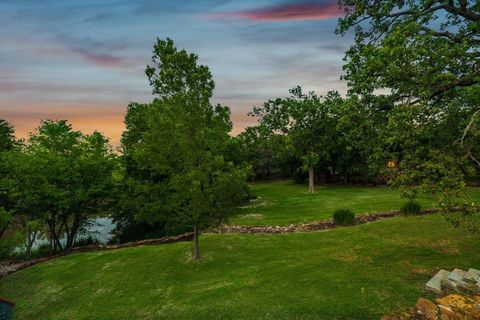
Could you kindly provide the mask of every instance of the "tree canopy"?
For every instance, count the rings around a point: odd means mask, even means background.
[[[155,98],[152,103],[145,105],[131,104],[126,115],[126,128],[122,140],[126,161],[132,166],[128,168],[126,179],[142,201],[136,202],[142,209],[135,215],[135,219],[152,223],[162,222],[171,228],[182,226],[193,228],[195,237],[194,242],[194,259],[200,258],[198,237],[201,230],[221,221],[231,207],[245,197],[246,185],[245,186],[246,173],[225,160],[221,153],[230,138],[228,134],[231,129],[230,112],[228,107],[210,104],[210,99],[213,93],[214,83],[208,67],[197,64],[198,56],[176,48],[170,39],[163,40],[157,39],[153,50],[152,65],[146,67],[146,74],[152,86]],[[155,197],[148,196],[153,193]]]
[[[379,104],[391,106],[384,132],[383,147],[384,156],[397,160],[400,166],[391,175],[393,184],[405,191],[408,196],[414,197],[418,185],[425,191],[434,192],[442,191],[445,197],[443,203],[450,209],[461,204],[459,200],[465,194],[461,191],[465,183],[465,178],[480,169],[478,143],[480,76],[478,61],[480,57],[480,7],[477,1],[377,1],[341,0],[340,4],[346,9],[346,17],[340,21],[338,31],[343,34],[352,28],[355,32],[355,44],[347,51],[344,77],[348,82],[350,95],[358,95],[361,101],[375,101]],[[471,204],[465,212],[471,212]],[[463,204],[471,203],[467,198]]]
[[[78,131],[74,131],[69,123],[63,120],[57,121],[45,120],[30,137],[27,143],[21,147],[4,153],[2,166],[6,173],[0,180],[2,187],[7,191],[12,213],[19,219],[26,234],[26,249],[28,255],[39,231],[45,227],[48,231],[47,236],[50,241],[50,251],[57,251],[72,247],[80,230],[84,225],[89,217],[106,209],[113,185],[113,171],[116,165],[115,156],[111,153],[108,141],[102,134],[95,132],[89,135],[85,135]],[[60,241],[65,235],[65,243]]]

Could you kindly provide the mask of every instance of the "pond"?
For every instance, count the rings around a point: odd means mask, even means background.
[[[77,240],[85,239],[90,236],[98,241],[99,243],[104,244],[108,243],[113,237],[112,231],[114,230],[116,226],[112,218],[108,217],[97,217],[89,220],[89,224],[84,228],[85,230],[77,235]],[[32,249],[37,249],[43,245],[49,244],[48,238],[44,235],[39,235],[33,244]],[[63,237],[60,241],[63,246],[66,241]]]

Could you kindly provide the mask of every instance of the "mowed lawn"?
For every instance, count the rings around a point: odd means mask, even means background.
[[[246,205],[236,209],[228,221],[229,224],[244,225],[284,225],[309,222],[331,218],[334,211],[340,208],[347,208],[357,213],[362,213],[400,209],[405,200],[400,198],[399,193],[391,188],[385,187],[343,186],[339,185],[317,186],[314,194],[308,193],[308,186],[288,181],[279,181],[277,182],[260,182],[251,184],[251,191],[259,198]],[[436,197],[425,194],[420,194],[419,201],[423,208],[432,208],[438,206]],[[480,202],[480,188],[467,188],[469,195]]]
[[[480,267],[480,237],[471,235],[453,227],[437,215],[413,217],[397,217],[369,224],[335,229],[323,232],[270,235],[201,235],[202,261],[190,261],[191,243],[149,246],[71,255],[25,269],[0,280],[0,295],[17,303],[15,319],[303,319],[378,319],[383,314],[412,306],[419,296],[429,296],[422,291],[425,282],[440,269]]]

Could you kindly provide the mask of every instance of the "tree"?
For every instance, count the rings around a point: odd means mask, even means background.
[[[229,140],[223,153],[225,158],[239,166],[247,166],[251,168],[252,178],[257,179],[265,179],[276,178],[287,175],[291,175],[291,171],[287,167],[287,163],[290,157],[287,146],[288,144],[288,137],[284,135],[272,134],[266,126],[258,125],[257,126],[247,127],[243,132]]]
[[[458,197],[464,185],[464,177],[472,172],[473,168],[480,169],[478,140],[480,77],[478,66],[480,55],[480,8],[477,1],[433,1],[429,0],[415,1],[381,1],[341,0],[340,4],[345,8],[346,17],[340,21],[338,31],[343,34],[350,29],[355,29],[355,43],[346,54],[345,78],[348,82],[351,94],[357,95],[362,99],[382,99],[384,103],[392,106],[385,132],[384,151],[400,164],[392,173],[393,183],[411,196],[419,185],[425,190],[442,192],[444,196],[443,204],[450,208],[459,204],[452,200]]]
[[[14,130],[13,126],[10,123],[3,119],[0,119],[0,176],[4,176],[6,174],[5,167],[2,165],[4,162],[2,154],[13,149],[17,144],[15,139]],[[7,200],[6,191],[0,188],[0,238],[4,233],[10,223],[12,217],[10,212],[5,209],[8,205]]]
[[[333,148],[335,147],[336,119],[334,110],[338,108],[343,101],[337,92],[329,92],[323,99],[312,92],[308,94],[304,94],[299,86],[290,91],[292,96],[285,99],[278,98],[267,102],[261,107],[254,108],[252,114],[260,118],[260,124],[268,128],[273,133],[286,135],[290,138],[291,145],[297,158],[301,160],[304,169],[308,170],[309,176],[309,192],[314,193],[315,173],[315,168],[319,165],[327,166],[331,156]]]
[[[356,95],[348,95],[344,100],[337,110],[337,115],[338,119],[336,128],[337,134],[336,147],[333,154],[334,160],[333,165],[343,178],[345,184],[353,177],[353,182],[385,182],[382,177],[382,172],[388,157],[384,155],[383,142],[385,127],[392,106],[377,97],[371,97],[371,99],[361,99]]]
[[[0,183],[0,237],[3,243],[0,247],[0,256],[4,256],[9,254],[16,241],[9,241],[12,239],[5,239],[4,235],[13,219],[13,213],[11,210],[12,205],[9,201],[7,192]],[[11,151],[20,146],[20,141],[16,140],[14,132],[14,127],[10,123],[3,119],[0,119],[0,179],[7,174],[7,170],[4,165],[4,156],[7,152]]]
[[[4,158],[4,167],[7,173],[2,179],[1,183],[7,191],[10,202],[13,204],[12,209],[19,218],[26,233],[26,254],[29,255],[33,243],[42,226],[47,227],[50,241],[50,248],[53,252],[72,247],[78,233],[89,217],[105,209],[113,185],[112,174],[115,165],[115,157],[110,151],[107,139],[97,131],[87,136],[73,129],[66,121],[53,121],[47,120],[42,122],[37,131],[31,134],[28,143],[21,148],[5,153]],[[60,240],[65,234],[65,241],[63,245]]]
[[[22,231],[24,235],[25,255],[29,258],[31,249],[41,228],[41,223],[47,216],[47,204],[52,195],[50,194],[51,190],[48,185],[46,175],[42,170],[46,160],[35,154],[29,153],[27,147],[4,153],[3,158],[3,167],[7,169],[7,173],[1,180],[1,184],[8,196],[10,205],[10,212],[14,213],[16,220],[20,223]]]
[[[147,106],[131,105],[126,116],[127,130],[123,135],[122,142],[137,174],[127,173],[129,179],[136,181],[130,184],[136,190],[143,189],[143,192],[135,193],[148,202],[139,205],[143,209],[136,214],[137,220],[153,223],[161,221],[168,225],[187,225],[194,229],[194,259],[199,259],[199,235],[202,229],[220,222],[226,215],[229,209],[243,198],[245,193],[245,172],[225,161],[221,154],[231,128],[229,107],[219,105],[213,106],[210,102],[214,87],[214,82],[208,67],[197,64],[198,57],[183,50],[178,50],[171,39],[163,40],[158,39],[153,49],[152,66],[147,66],[146,74],[157,98]],[[152,190],[158,196],[154,199],[144,194]]]
[[[10,123],[3,119],[0,119],[0,153],[6,151],[12,150],[15,146],[17,146],[19,142],[16,140],[14,132],[14,127]]]

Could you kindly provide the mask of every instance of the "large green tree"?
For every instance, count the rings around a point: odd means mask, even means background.
[[[398,161],[398,168],[392,171],[392,182],[412,197],[420,185],[424,191],[441,191],[445,197],[442,202],[449,208],[459,205],[466,176],[480,169],[479,152],[480,74],[479,70],[480,46],[480,6],[478,1],[459,0],[381,1],[341,0],[340,4],[345,8],[346,16],[340,22],[338,31],[342,34],[353,28],[355,34],[355,44],[347,51],[344,78],[349,82],[350,94],[359,96],[361,100],[374,100],[391,108],[385,128],[383,151],[385,155]],[[471,216],[473,205],[468,205],[464,213],[455,223],[466,222],[465,216]],[[474,224],[471,229],[479,229]]]
[[[308,171],[309,177],[309,192],[314,193],[315,177],[315,167],[327,167],[331,159],[332,152],[335,147],[336,136],[337,110],[344,101],[337,92],[330,92],[324,97],[320,97],[313,93],[304,94],[299,86],[290,91],[292,96],[285,99],[279,98],[268,101],[261,107],[255,107],[252,114],[258,117],[261,125],[269,128],[272,134],[281,134],[289,137],[292,150],[296,157],[301,160],[303,169]]]
[[[89,218],[105,209],[108,203],[113,184],[112,173],[115,167],[115,157],[111,152],[107,140],[102,134],[95,132],[89,135],[85,135],[78,131],[74,131],[66,121],[53,121],[47,120],[42,122],[38,129],[30,135],[28,142],[20,148],[5,153],[3,158],[6,175],[2,177],[1,184],[6,190],[14,212],[19,218],[26,232],[26,247],[28,255],[34,241],[42,226],[48,230],[47,236],[50,241],[50,250],[56,251],[72,247],[79,232]],[[65,236],[64,243],[60,240]]]
[[[4,176],[9,172],[5,166],[5,162],[4,157],[7,152],[11,151],[15,148],[20,146],[20,142],[16,139],[13,125],[4,119],[0,119],[0,177]],[[0,184],[0,239],[2,238],[13,219],[13,213],[11,209],[12,204],[10,203],[6,189]],[[10,244],[4,237],[1,241],[5,244],[0,246],[0,255],[10,252]]]
[[[251,167],[252,179],[265,179],[278,178],[283,176],[292,174],[288,161],[291,157],[288,151],[288,136],[272,133],[266,126],[259,125],[248,127],[238,135],[230,139],[223,153],[225,158],[233,162],[237,165],[246,165]]]
[[[146,74],[152,86],[155,99],[151,104],[145,105],[132,104],[129,108],[126,118],[127,129],[122,138],[126,158],[132,166],[127,174],[127,179],[134,190],[142,190],[135,194],[145,202],[138,204],[140,209],[136,215],[136,219],[151,222],[162,221],[170,225],[187,225],[194,229],[194,259],[199,259],[199,234],[203,228],[214,225],[224,219],[229,209],[243,198],[245,193],[245,171],[236,168],[222,157],[222,151],[229,138],[228,134],[231,129],[230,112],[228,107],[210,104],[215,85],[208,67],[198,64],[196,55],[177,49],[171,39],[162,40],[157,39],[153,51],[152,64],[146,68]],[[150,189],[157,198],[146,196]]]

